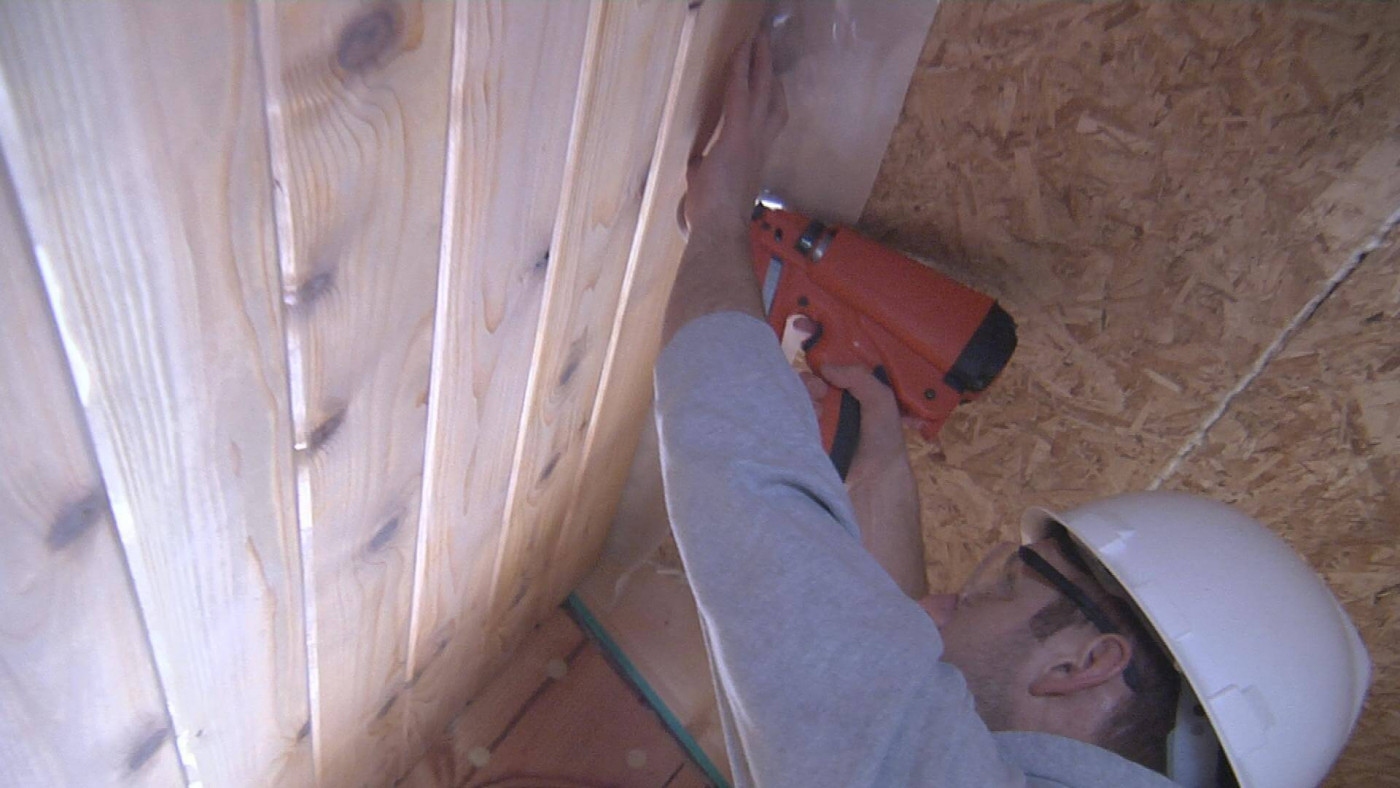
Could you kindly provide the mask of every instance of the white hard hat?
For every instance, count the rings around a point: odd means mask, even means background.
[[[1059,514],[1033,508],[1022,521],[1022,537],[1028,543],[1045,537],[1052,523],[1062,524],[1108,571],[1142,613],[1172,657],[1194,696],[1183,686],[1182,698],[1201,705],[1241,786],[1314,786],[1322,780],[1351,734],[1370,681],[1370,660],[1355,627],[1323,581],[1279,538],[1254,519],[1224,504],[1182,493],[1148,492],[1115,496]],[[1181,782],[1206,784],[1214,775],[1184,762],[1182,742],[1173,742],[1176,758],[1169,757],[1169,776]]]

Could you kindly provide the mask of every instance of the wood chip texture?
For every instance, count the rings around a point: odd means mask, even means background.
[[[1029,504],[1064,508],[1115,492],[1151,486],[1205,491],[1243,507],[1289,540],[1328,581],[1361,627],[1376,666],[1368,710],[1328,784],[1374,785],[1400,770],[1396,610],[1400,516],[1395,499],[1397,413],[1396,266],[1393,251],[1375,251],[1346,273],[1400,206],[1400,7],[1383,4],[1017,3],[946,3],[934,25],[861,225],[865,231],[999,297],[1020,325],[1020,349],[985,397],[955,414],[935,443],[909,436],[921,492],[932,588],[956,588],[989,545],[1015,539],[1019,515]]]

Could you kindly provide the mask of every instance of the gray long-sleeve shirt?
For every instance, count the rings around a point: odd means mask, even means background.
[[[937,627],[863,548],[848,494],[823,451],[809,395],[783,356],[770,327],[738,312],[703,316],[686,325],[663,351],[656,369],[657,416],[668,513],[697,603],[712,664],[727,747],[738,786],[1070,785],[1169,786],[1168,780],[1102,749],[1062,737],[1032,733],[990,733],[975,712],[973,700],[958,669],[940,660],[942,645]]]

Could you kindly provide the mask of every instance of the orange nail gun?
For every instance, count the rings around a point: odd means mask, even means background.
[[[816,370],[827,364],[864,364],[893,389],[903,412],[922,421],[921,433],[933,438],[957,404],[971,400],[987,387],[1007,363],[1016,346],[1015,321],[992,298],[940,275],[929,267],[843,227],[833,227],[761,201],[756,207],[750,229],[755,268],[769,322],[781,338],[792,315],[805,315],[820,327],[803,345],[809,364]],[[821,404],[819,420],[824,444],[843,479],[859,441],[859,403],[847,391],[833,392]]]

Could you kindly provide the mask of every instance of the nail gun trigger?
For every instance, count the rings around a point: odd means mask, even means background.
[[[816,325],[816,329],[803,341],[801,347],[804,353],[809,352],[812,347],[820,340],[824,331],[823,325],[816,321],[811,321]]]

